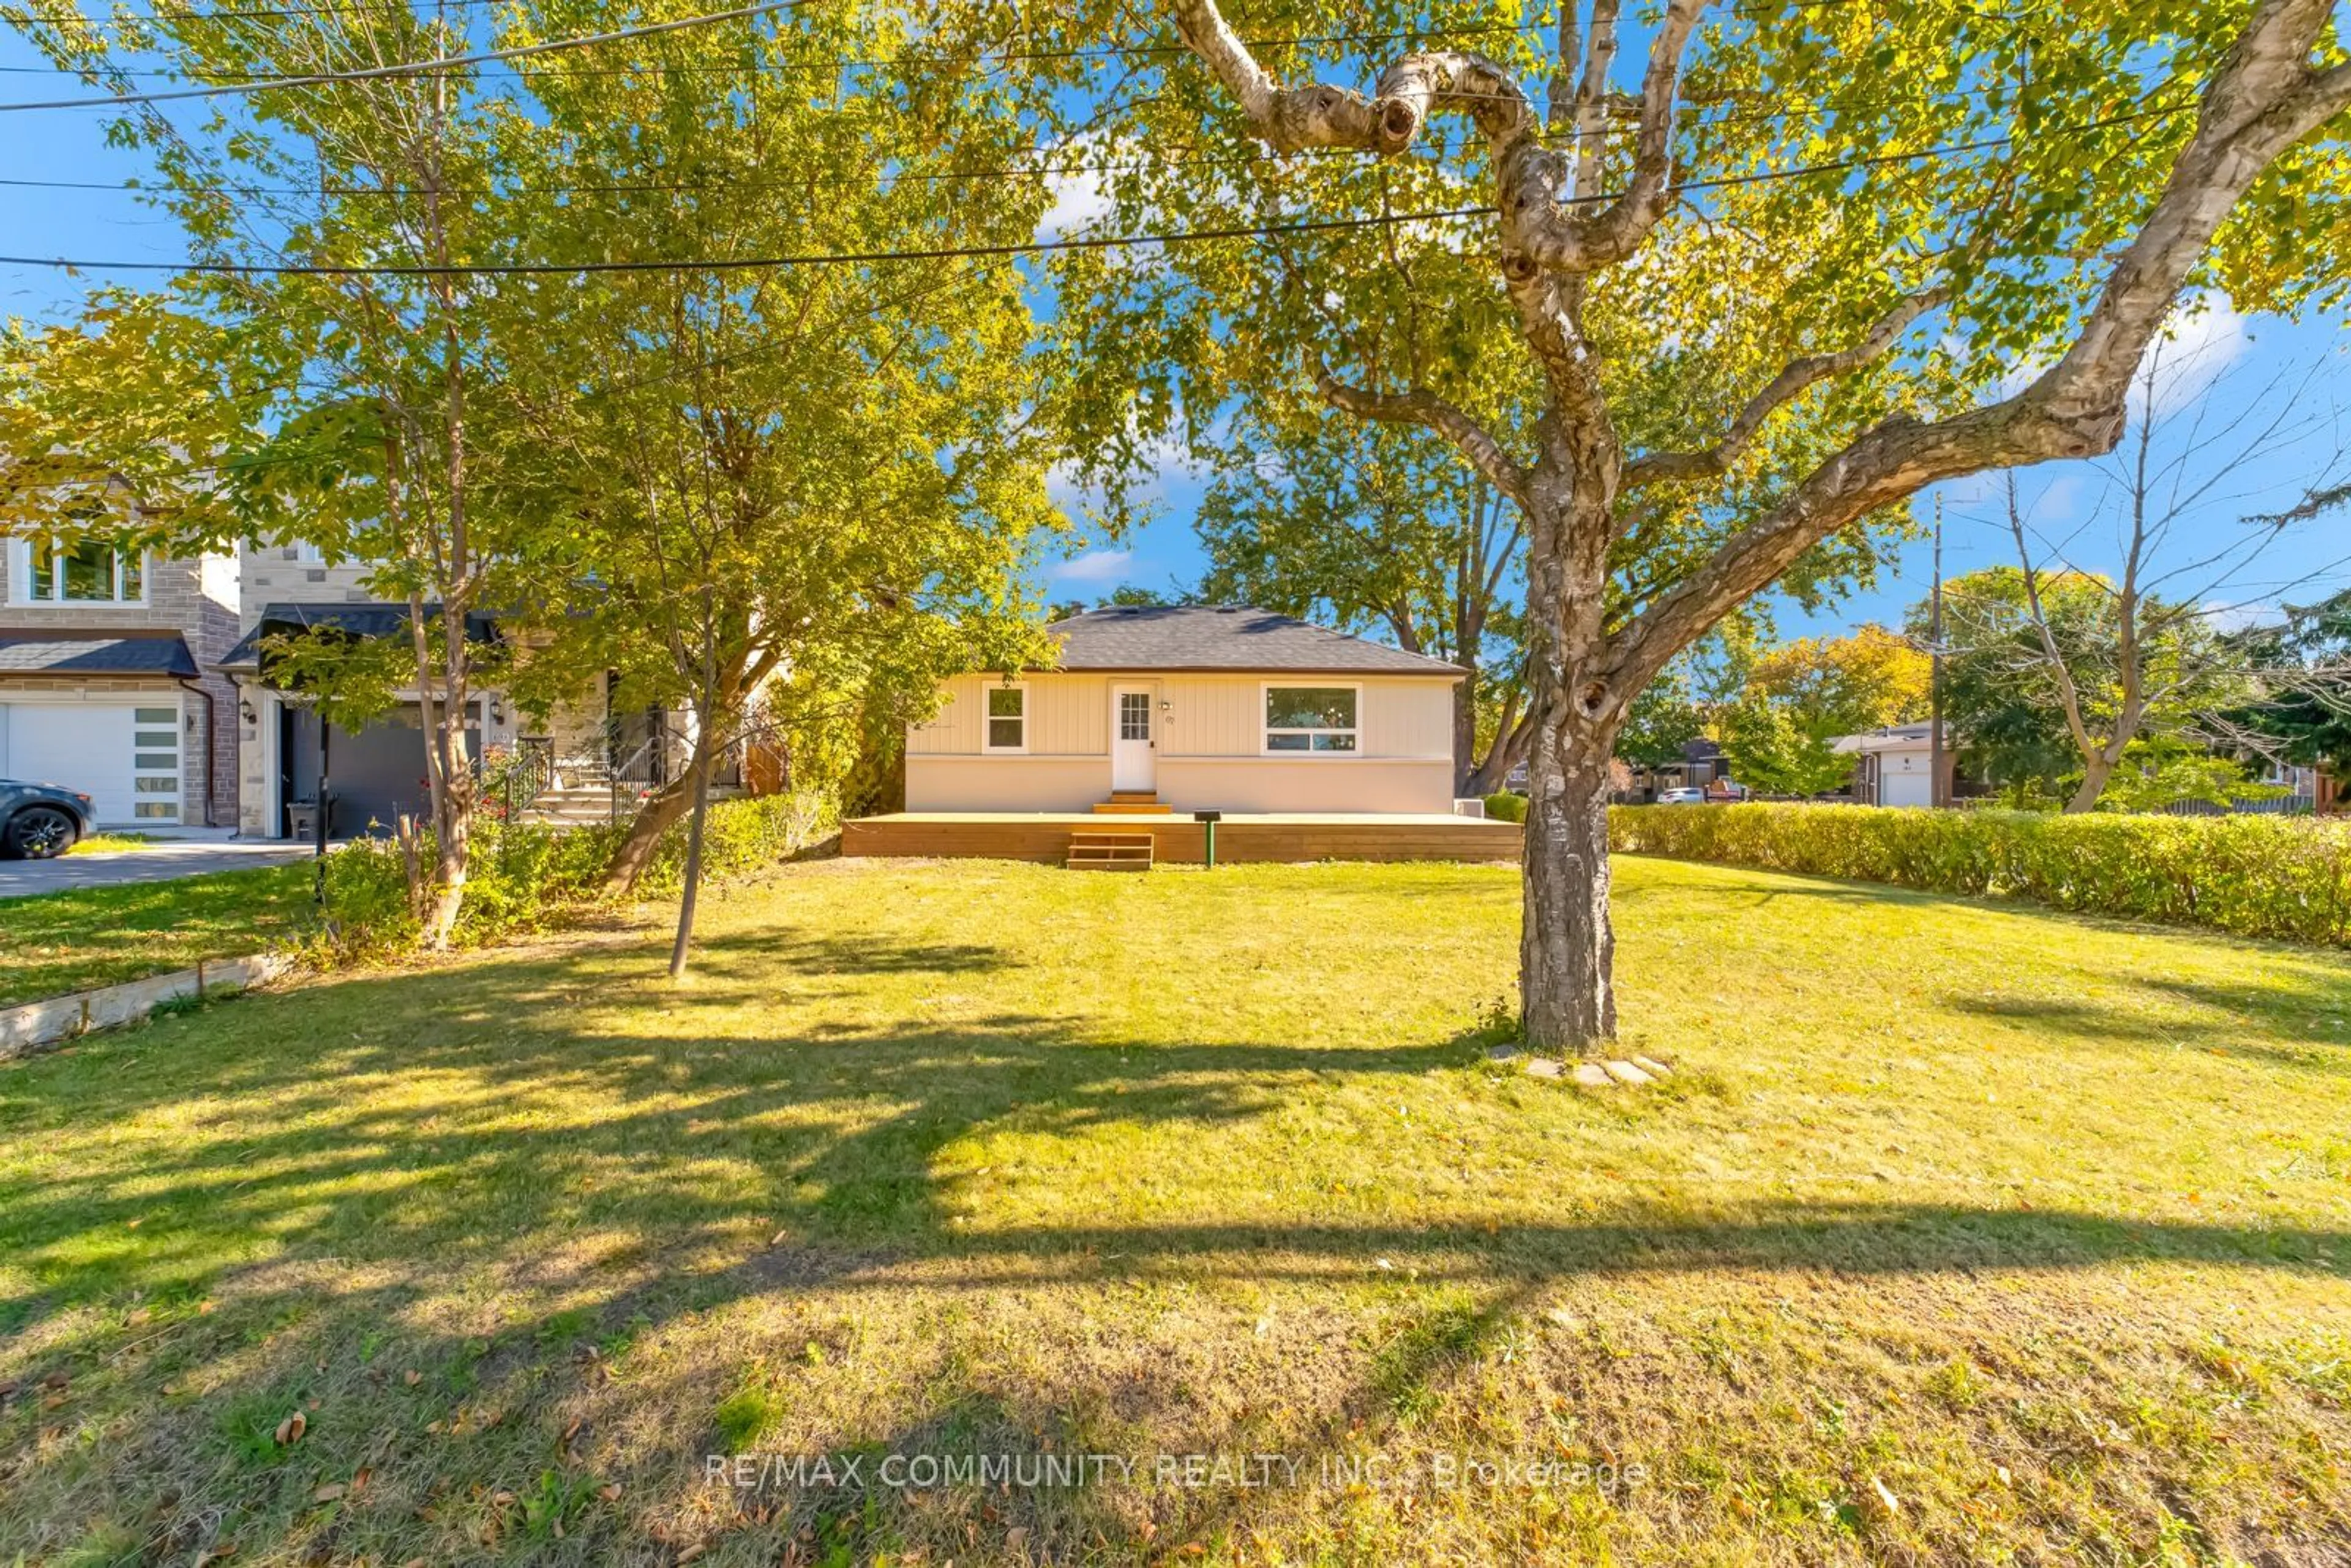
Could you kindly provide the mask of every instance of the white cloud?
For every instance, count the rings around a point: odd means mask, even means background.
[[[1126,577],[1134,559],[1134,551],[1127,549],[1095,549],[1053,566],[1048,573],[1049,579],[1055,581],[1106,583],[1121,580]]]
[[[2236,602],[2208,601],[2199,607],[2201,614],[2215,630],[2224,633],[2240,632],[2280,619],[2276,606],[2272,601],[2253,601]]]
[[[2142,374],[2150,362],[2160,363],[2164,382],[2155,406],[2157,417],[2167,416],[2199,398],[2220,373],[2246,351],[2252,342],[2246,319],[2215,291],[2202,291],[2179,302],[2140,364]],[[2012,364],[1999,379],[1998,392],[2002,399],[2021,393],[2053,364],[2054,359],[2036,357]],[[2145,399],[2134,392],[2132,410],[2134,419],[2144,414]]]
[[[1102,174],[1090,170],[1067,172],[1057,172],[1047,176],[1047,187],[1053,196],[1053,204],[1040,218],[1037,233],[1040,238],[1052,238],[1069,232],[1084,228],[1111,213],[1113,205]]]
[[[2245,319],[2217,293],[2204,291],[2179,303],[2168,321],[2164,332],[2149,347],[2141,365],[2142,374],[2153,366],[2158,378],[2153,411],[2155,418],[2165,418],[2193,403],[2209,391],[2215,380],[2249,350],[2252,341]],[[2134,418],[2146,416],[2146,395],[2135,387],[2131,404]]]

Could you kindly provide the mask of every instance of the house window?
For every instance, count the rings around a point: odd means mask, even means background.
[[[1119,695],[1119,739],[1127,742],[1148,742],[1151,738],[1150,716],[1150,694],[1142,692],[1127,692]]]
[[[1015,685],[987,687],[984,749],[992,752],[1019,752],[1026,750],[1026,687]]]
[[[1357,748],[1358,689],[1351,686],[1268,686],[1265,691],[1266,712],[1265,749],[1268,753],[1353,753]]]
[[[144,602],[144,552],[99,540],[86,540],[75,545],[47,538],[10,540],[9,574],[14,601],[22,604],[139,604]]]

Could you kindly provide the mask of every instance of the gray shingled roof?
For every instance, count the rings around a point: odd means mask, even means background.
[[[1053,623],[1047,629],[1061,643],[1060,669],[1132,672],[1165,670],[1265,672],[1325,674],[1384,674],[1461,677],[1459,667],[1261,610],[1245,607],[1120,607],[1088,612]]]
[[[76,676],[162,676],[193,679],[201,672],[182,636],[126,636],[47,632],[0,632],[0,674],[31,674]]]

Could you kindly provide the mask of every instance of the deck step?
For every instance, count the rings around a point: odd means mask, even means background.
[[[1100,815],[1172,815],[1172,807],[1155,800],[1113,800],[1095,803],[1092,808],[1092,813]]]
[[[1063,864],[1070,870],[1147,871],[1154,865],[1155,837],[1149,831],[1098,830],[1077,830],[1071,832]]]

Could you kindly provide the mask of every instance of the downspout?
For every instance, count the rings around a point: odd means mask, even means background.
[[[214,695],[192,679],[181,678],[177,683],[185,690],[203,699],[204,713],[204,767],[203,826],[208,829],[215,827],[214,802],[216,704]]]

